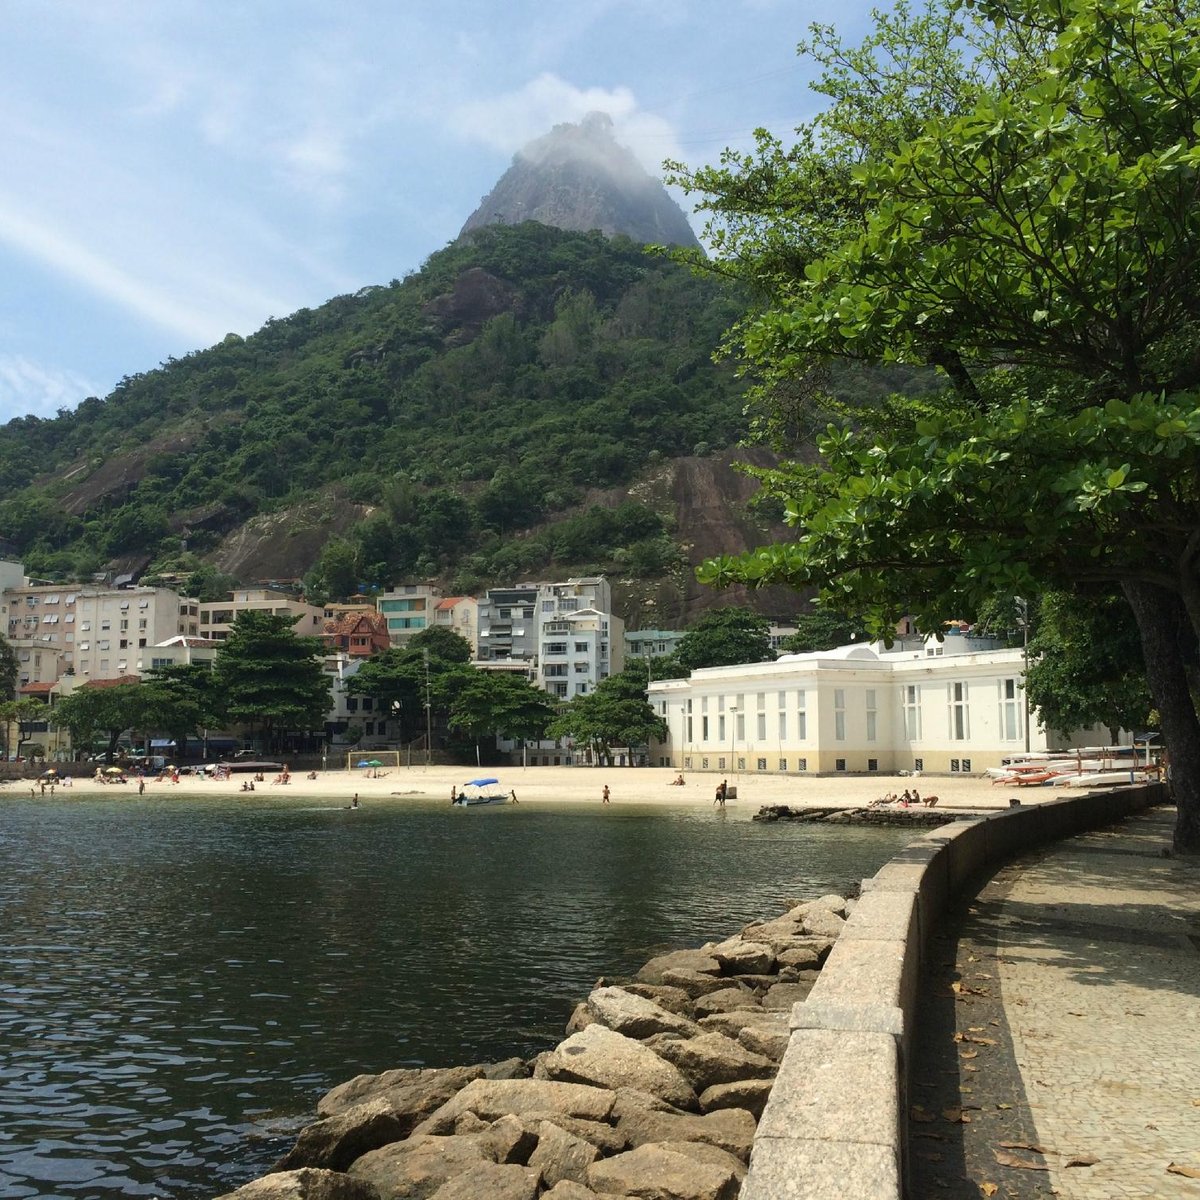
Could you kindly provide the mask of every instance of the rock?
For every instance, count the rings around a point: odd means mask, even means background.
[[[614,1111],[617,1129],[633,1147],[661,1141],[698,1141],[717,1146],[748,1163],[756,1126],[755,1118],[749,1111],[737,1109],[721,1109],[702,1115],[681,1112],[632,1090],[622,1089],[617,1096]]]
[[[775,954],[771,947],[764,943],[747,940],[741,937],[733,937],[714,946],[711,953],[721,966],[723,974],[769,973],[775,968]]]
[[[832,942],[827,943],[822,955],[817,943],[809,945],[796,945],[780,952],[777,960],[781,973],[784,968],[809,969],[816,969],[828,955]]]
[[[354,1163],[350,1172],[351,1176],[371,1183],[384,1198],[403,1197],[407,1200],[426,1200],[444,1184],[483,1162],[491,1162],[475,1135],[464,1137],[438,1137],[415,1134],[408,1139],[370,1152]]]
[[[483,1065],[483,1078],[495,1080],[530,1078],[530,1072],[524,1061],[516,1056],[502,1061]]]
[[[575,1008],[565,1028],[567,1036],[580,1031],[597,1020],[593,1014],[587,1002],[580,1002]]]
[[[589,1143],[603,1154],[615,1154],[629,1148],[625,1136],[612,1126],[604,1122],[586,1120],[557,1113],[531,1113],[522,1113],[519,1119],[536,1137],[542,1121],[556,1125],[571,1135]]]
[[[656,985],[634,981],[622,985],[627,992],[653,1000],[662,1007],[683,1016],[690,1016],[692,1003],[691,995],[682,988],[662,984]]]
[[[691,1142],[664,1142],[654,1144],[663,1149],[680,1154],[693,1160],[723,1167],[732,1171],[741,1183],[744,1179],[748,1169],[739,1159],[725,1151],[705,1143]]]
[[[317,1104],[318,1117],[329,1117],[369,1100],[387,1098],[397,1114],[407,1110],[430,1112],[472,1080],[484,1077],[485,1066],[478,1065],[469,1067],[401,1069],[388,1071],[375,1075],[359,1075],[327,1092]],[[426,1108],[425,1097],[433,1101]]]
[[[702,1110],[706,1113],[726,1108],[744,1109],[753,1114],[756,1118],[760,1118],[767,1102],[773,1085],[773,1079],[746,1079],[712,1086],[701,1093],[700,1100]]]
[[[409,1125],[406,1114],[398,1114],[387,1099],[373,1099],[308,1126],[301,1131],[294,1146],[276,1165],[275,1171],[288,1171],[303,1167],[321,1167],[335,1171],[343,1171],[363,1154],[406,1137]]]
[[[720,964],[712,955],[702,950],[678,950],[653,958],[639,970],[636,977],[638,981],[648,984],[658,984],[669,983],[664,977],[664,972],[671,970],[683,970],[715,975],[720,973]]]
[[[738,1038],[744,1028],[767,1029],[781,1032],[786,1035],[789,1031],[789,1014],[778,1011],[768,1011],[760,1007],[713,1014],[702,1019],[701,1026],[704,1030],[722,1033],[731,1038]]]
[[[807,934],[817,936],[832,938],[839,936],[845,924],[845,919],[823,908],[813,908],[804,918],[804,929]]]
[[[717,1032],[708,1032],[691,1039],[662,1043],[657,1052],[674,1065],[698,1093],[714,1085],[750,1078],[772,1078],[778,1069],[775,1061],[751,1051],[737,1041]]]
[[[491,1128],[492,1123],[483,1120],[471,1112],[466,1112],[455,1118],[452,1131],[454,1135],[470,1135],[485,1132]]]
[[[769,974],[740,974],[727,977],[726,982],[742,987],[756,995],[764,994],[772,986],[779,981],[779,975],[777,971]]]
[[[772,987],[762,1001],[763,1008],[768,1010],[790,1012],[793,1005],[806,999],[810,993],[815,981],[805,980],[798,982],[781,982]]]
[[[737,1034],[738,1042],[754,1053],[769,1059],[776,1064],[781,1063],[789,1043],[791,1032],[789,1026],[790,1009],[776,1014],[784,1019],[777,1025],[745,1025]]]
[[[593,990],[585,1005],[595,1021],[630,1038],[643,1039],[657,1033],[676,1033],[685,1037],[696,1035],[699,1029],[695,1022],[670,1011],[654,1001],[617,987],[606,987]]]
[[[613,1192],[646,1200],[736,1200],[740,1185],[738,1178],[730,1168],[702,1162],[659,1146],[647,1145],[593,1164],[588,1173],[588,1184],[595,1190]]]
[[[740,987],[725,987],[698,997],[693,1004],[698,1021],[715,1013],[734,1011],[741,1009],[757,1009],[761,1007],[760,999],[750,990]]]
[[[542,1200],[598,1200],[598,1193],[587,1187],[571,1181],[563,1180],[547,1191],[542,1194]]]
[[[789,914],[765,923],[752,924],[746,927],[745,934],[746,938],[755,942],[768,945],[777,956],[804,937],[803,917],[793,918]]]
[[[380,1193],[372,1184],[343,1173],[317,1168],[302,1168],[297,1170],[270,1174],[222,1196],[216,1200],[380,1200]]]
[[[500,1164],[527,1164],[538,1143],[538,1135],[516,1116],[508,1114],[491,1123],[488,1127],[471,1135],[477,1138],[487,1157]]]
[[[535,1170],[517,1165],[481,1162],[455,1176],[432,1193],[430,1200],[502,1200],[536,1200],[539,1188],[539,1176]]]
[[[559,1113],[592,1121],[606,1121],[613,1109],[615,1095],[611,1090],[579,1084],[536,1079],[523,1079],[494,1081],[481,1079],[471,1082],[422,1123],[413,1133],[449,1133],[457,1117],[466,1112],[473,1112],[484,1120],[493,1121],[507,1114],[520,1115],[531,1112]]]
[[[561,1180],[570,1180],[577,1183],[585,1183],[587,1168],[600,1156],[597,1148],[581,1138],[576,1137],[551,1122],[545,1121],[539,1126],[537,1147],[529,1159],[529,1166],[539,1171],[546,1186],[552,1186]]]
[[[696,1108],[697,1100],[694,1090],[677,1069],[652,1050],[636,1041],[599,1024],[594,1024],[565,1040],[553,1051],[541,1057],[534,1077],[608,1088],[631,1087],[644,1091],[684,1108]]]
[[[805,916],[813,909],[824,909],[844,919],[848,915],[847,902],[846,898],[835,894],[826,894],[801,906],[805,911]]]
[[[728,980],[714,974],[683,967],[668,967],[662,971],[662,980],[669,985],[681,988],[692,998],[728,987]]]

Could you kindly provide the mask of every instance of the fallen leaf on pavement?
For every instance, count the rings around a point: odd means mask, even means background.
[[[1046,1164],[1032,1161],[1002,1150],[994,1150],[993,1154],[998,1164],[1006,1167],[1048,1172],[1049,1168]]]
[[[1167,1172],[1183,1176],[1189,1178],[1200,1179],[1200,1167],[1192,1167],[1174,1163],[1170,1163],[1167,1168]]]
[[[964,1124],[971,1123],[971,1118],[963,1112],[961,1108],[956,1107],[952,1107],[942,1110],[942,1117],[947,1121],[951,1123],[960,1123]]]
[[[964,1059],[975,1059],[978,1055],[978,1050],[966,1050],[961,1052],[961,1057]]]
[[[1086,1167],[1094,1165],[1101,1160],[1093,1156],[1076,1156],[1067,1161],[1064,1166],[1068,1168],[1073,1167]]]
[[[981,1195],[985,1197],[992,1197],[996,1195],[998,1191],[998,1185],[990,1182],[983,1182],[979,1185]]]
[[[1006,1103],[998,1103],[996,1107],[1001,1110],[1008,1110],[1014,1107],[1010,1104]]]
[[[924,1110],[922,1106],[914,1105],[910,1110],[910,1117],[913,1121],[922,1122],[932,1122],[936,1120],[936,1116]]]

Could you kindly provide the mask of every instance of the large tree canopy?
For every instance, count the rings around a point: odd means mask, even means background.
[[[818,586],[832,606],[866,615],[878,631],[909,610],[926,626],[977,609],[989,596],[1095,583],[1119,586],[1136,616],[1148,675],[1175,767],[1177,849],[1200,852],[1200,726],[1186,676],[1200,623],[1200,90],[1200,17],[1195,4],[1158,0],[992,0],[965,23],[951,5],[919,23],[884,24],[863,52],[844,51],[826,31],[820,44],[834,117],[808,128],[793,156],[727,164],[690,181],[710,192],[719,223],[742,233],[743,272],[760,281],[767,303],[740,329],[741,349],[777,388],[835,357],[938,367],[949,387],[919,403],[896,401],[824,436],[817,466],[787,464],[763,477],[798,529],[797,541],[706,565],[705,579]],[[822,221],[799,217],[823,170],[831,179]],[[743,200],[770,167],[774,186],[765,206]],[[989,51],[965,56],[954,40],[960,33]],[[763,232],[775,229],[795,248],[790,259]],[[999,21],[990,44],[983,33],[987,16]],[[920,96],[916,129],[905,99]]]

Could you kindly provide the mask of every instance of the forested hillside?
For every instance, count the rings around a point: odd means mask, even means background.
[[[0,429],[0,525],[39,575],[87,573],[120,556],[144,553],[169,566],[185,540],[191,554],[211,555],[246,519],[322,498],[330,528],[346,532],[362,576],[383,584],[405,573],[438,571],[579,504],[587,489],[621,486],[655,458],[690,454],[733,443],[741,432],[739,389],[729,370],[713,367],[710,354],[739,305],[712,280],[701,279],[625,240],[567,233],[534,224],[489,228],[433,256],[418,274],[267,323],[262,330],[124,379],[107,399],[91,399],[53,420],[19,419]],[[655,540],[665,532],[653,513],[628,506],[609,517],[586,516],[581,525],[547,536],[550,558],[585,562],[607,548]],[[303,520],[323,542],[322,517],[308,502]]]

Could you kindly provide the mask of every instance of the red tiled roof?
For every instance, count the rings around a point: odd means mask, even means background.
[[[55,685],[53,682],[31,682],[19,688],[19,692],[24,695],[48,695]]]
[[[109,679],[88,679],[80,686],[95,688],[109,688],[129,684],[136,684],[141,682],[139,675],[126,675]]]
[[[461,602],[466,597],[446,597],[437,603],[436,610],[446,610],[451,609]]]

